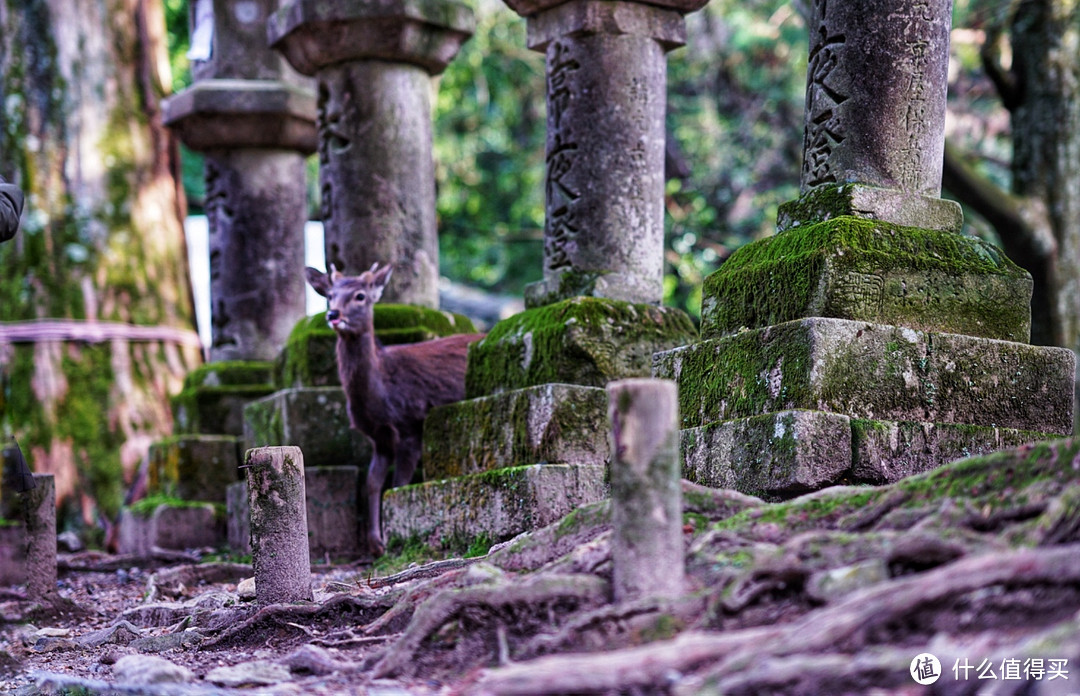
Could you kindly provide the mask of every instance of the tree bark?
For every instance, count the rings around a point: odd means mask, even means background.
[[[162,0],[27,0],[0,4],[0,174],[19,185],[27,195],[20,233],[0,248],[0,322],[54,319],[85,323],[116,322],[163,329],[134,337],[118,334],[99,344],[76,339],[0,342],[0,370],[5,392],[0,400],[0,423],[26,443],[34,471],[56,474],[58,500],[77,507],[86,522],[93,522],[95,510],[111,515],[120,503],[121,477],[130,477],[151,442],[172,431],[167,397],[178,390],[183,375],[201,359],[190,341],[194,318],[182,221],[185,205],[179,184],[177,146],[160,120],[159,103],[169,79]]]

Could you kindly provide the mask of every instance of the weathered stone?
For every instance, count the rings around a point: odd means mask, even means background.
[[[182,435],[168,438],[152,444],[149,450],[148,491],[151,495],[161,495],[190,500],[225,502],[227,486],[239,481],[239,439],[233,436],[221,435]]]
[[[545,51],[550,43],[560,37],[581,34],[631,35],[651,38],[659,42],[666,51],[685,45],[686,38],[685,22],[680,11],[636,2],[623,2],[608,0],[571,0],[554,6],[530,18],[527,24],[529,49]]]
[[[876,558],[847,566],[816,572],[806,582],[806,594],[816,601],[824,603],[844,599],[853,592],[872,585],[886,581],[890,578],[889,568],[883,559]]]
[[[265,447],[248,450],[245,455],[249,498],[252,554],[258,601],[259,605],[313,600],[307,530],[303,455],[298,447]]]
[[[257,660],[234,665],[218,667],[209,671],[205,677],[206,681],[225,687],[262,686],[279,684],[290,680],[291,676],[289,668],[279,663],[262,660]]]
[[[261,148],[291,150],[304,154],[311,154],[317,149],[316,104],[314,91],[272,80],[250,80],[217,79],[199,81],[162,103],[164,124],[176,133],[187,146],[199,152],[221,148]]]
[[[646,379],[616,381],[607,385],[608,413],[611,424],[611,456],[610,473],[612,529],[612,585],[615,602],[646,596],[679,597],[685,590],[685,576],[677,397],[675,384],[669,381]]]
[[[606,497],[605,466],[542,465],[536,464],[476,474],[443,481],[436,481],[396,488],[386,492],[383,501],[383,523],[386,539],[420,537],[437,546],[442,539],[471,539],[484,534],[491,541],[502,541],[519,533],[551,524],[576,508]]]
[[[314,387],[340,385],[336,362],[336,334],[325,322],[325,311],[305,318],[296,324],[274,365],[274,383],[281,387]],[[421,306],[379,303],[374,306],[373,324],[377,340],[386,345],[417,342],[458,333],[476,333],[472,321],[463,315],[440,311]]]
[[[283,54],[294,67],[305,74],[314,75],[322,68],[332,64],[371,59],[416,64],[431,74],[440,74],[475,29],[475,20],[472,10],[464,3],[445,0],[392,0],[376,3],[359,0],[294,0],[269,17],[267,31],[272,46]]]
[[[875,484],[893,483],[909,476],[927,471],[947,462],[975,455],[981,455],[1046,439],[1051,436],[1045,433],[1007,428],[954,424],[900,422],[851,419],[853,460],[850,475],[853,480]]]
[[[1026,342],[1029,336],[1031,277],[994,246],[977,238],[937,231],[908,228],[850,217],[839,217],[822,223],[795,228],[741,248],[704,282],[701,335],[710,338],[812,316],[869,321],[927,330]]]
[[[11,526],[0,526],[0,586],[19,585],[26,582],[25,552],[26,548],[25,531],[23,525],[13,525]]]
[[[295,445],[303,451],[306,465],[317,466],[333,466],[366,463],[370,460],[372,450],[370,442],[363,434],[350,428],[344,392],[340,387],[319,387],[313,388],[285,389],[247,405],[245,409],[245,441],[248,447]]]
[[[190,503],[182,506],[172,505],[160,505],[154,511],[150,519],[151,525],[151,546],[166,549],[180,550],[207,547],[218,547],[224,540],[224,523],[221,507],[206,503],[202,504]]]
[[[566,0],[511,0],[505,4],[520,15],[532,19],[542,12],[557,8],[566,2]],[[648,4],[658,7],[677,11],[681,14],[685,14],[699,10],[707,4],[708,0],[654,0]],[[629,2],[624,3],[608,1],[591,3],[597,5],[607,5],[634,4]],[[625,10],[614,10],[618,12]]]
[[[77,641],[83,645],[90,647],[98,647],[108,644],[126,645],[141,637],[141,633],[137,627],[125,620],[121,620],[114,625],[80,636]]]
[[[226,494],[226,508],[227,542],[231,550],[242,555],[247,555],[251,554],[250,539],[250,514],[247,493],[247,485],[245,481],[240,481],[227,487]]]
[[[963,214],[960,205],[954,201],[857,183],[823,185],[809,190],[797,200],[784,203],[778,209],[777,231],[781,232],[802,225],[823,221],[842,216],[850,216],[883,221],[902,226],[931,230],[959,233],[963,225]]]
[[[195,681],[195,675],[187,668],[173,663],[163,658],[143,655],[126,655],[118,660],[113,666],[112,673],[118,684],[135,685],[181,683]]]
[[[172,401],[175,423],[175,431],[179,434],[225,434],[237,436],[243,435],[243,408],[249,402],[265,396],[274,390],[270,382],[271,364],[264,361],[222,361],[208,364],[196,369],[186,377],[184,389]]]
[[[847,416],[824,412],[794,410],[714,423],[681,431],[681,447],[684,460],[683,476],[693,482],[715,488],[730,489],[772,500],[811,491],[837,482],[851,467],[851,425]]]
[[[27,597],[35,601],[48,600],[57,596],[56,488],[53,474],[32,474],[36,486],[23,494],[25,517],[26,557],[25,555]]]
[[[529,310],[496,324],[485,339],[471,346],[466,381],[466,396],[473,398],[546,383],[563,383],[600,387],[615,379],[649,376],[653,353],[693,342],[697,334],[688,317],[680,310],[594,298],[579,297],[550,305]]]
[[[791,409],[814,409],[867,419],[967,424],[1065,434],[1072,432],[1072,389],[1076,356],[1069,350],[950,334],[927,333],[906,328],[835,319],[812,318],[749,331],[658,354],[654,360],[654,376],[678,380],[680,387],[680,406],[684,427]]]
[[[815,0],[809,26],[810,41],[805,118],[804,160],[801,183],[803,192],[821,185],[853,182],[933,197],[940,195],[952,0],[926,0],[915,4],[906,0],[882,0],[878,2],[844,3]]]
[[[197,82],[219,79],[254,81],[280,80],[288,84],[311,87],[311,80],[295,72],[281,55],[269,48],[266,27],[278,5],[277,0],[251,0],[241,3],[230,0],[194,0],[191,4],[191,31],[193,35],[191,67],[193,79]],[[209,39],[205,44],[199,39]]]
[[[358,501],[361,482],[360,468],[356,466],[329,466],[305,467],[306,510],[311,558],[351,559],[361,552]]]
[[[562,384],[546,384],[455,403],[433,409],[425,420],[422,468],[426,480],[435,480],[525,464],[605,464],[608,453],[607,399],[603,389]]]

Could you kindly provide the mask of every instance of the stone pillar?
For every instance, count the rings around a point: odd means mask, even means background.
[[[317,76],[320,183],[327,263],[354,275],[376,263],[394,265],[393,276],[383,301],[438,307],[438,247],[435,214],[435,181],[430,112],[431,75],[440,74],[475,28],[471,9],[456,0],[391,1],[376,4],[361,0],[294,0],[272,16],[268,26],[269,41],[301,73]]]
[[[316,105],[311,81],[296,74],[267,44],[265,30],[267,15],[276,8],[276,0],[197,0],[192,3],[192,68],[195,84],[164,103],[165,121],[189,147],[205,154],[206,198],[204,205],[209,220],[212,322],[211,360],[271,360],[276,356],[294,325],[305,313],[303,228],[307,217],[305,156],[316,150]]]
[[[783,229],[820,218],[822,198],[836,199],[836,188],[849,185],[840,192],[845,213],[913,226],[959,231],[963,219],[956,203],[940,201],[952,0],[886,0],[871,3],[814,1],[810,31],[801,191],[810,210],[789,206],[781,211],[779,227]]]
[[[30,600],[43,600],[55,597],[57,578],[57,548],[55,483],[53,474],[34,474],[35,487],[23,494],[27,546],[26,561],[27,595]]]
[[[610,472],[613,528],[612,551],[614,600],[619,601],[644,596],[678,596],[684,591],[685,559],[682,526],[681,467],[677,389],[674,382],[649,379],[629,379],[607,384],[612,442]]]
[[[658,305],[662,298],[664,223],[663,214],[666,87],[666,52],[685,43],[684,13],[700,9],[706,2],[687,0],[651,4],[598,0],[507,0],[510,7],[528,19],[529,48],[545,52],[547,71],[546,217],[543,280],[526,289],[526,306],[535,307],[582,295]]]
[[[306,513],[306,499],[303,456],[298,446],[256,448],[248,450],[245,457],[250,515],[250,540],[258,603],[262,605],[277,603],[313,600]]]

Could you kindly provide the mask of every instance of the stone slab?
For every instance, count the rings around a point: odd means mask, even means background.
[[[710,424],[681,431],[680,445],[683,455],[683,477],[693,482],[715,488],[732,489],[768,500],[787,498],[837,483],[851,467],[851,427],[849,417],[825,412],[793,410]]]
[[[227,542],[232,552],[244,555],[251,555],[250,536],[250,509],[246,481],[241,481],[228,486],[226,494],[226,516]]]
[[[527,44],[530,49],[544,51],[551,42],[561,37],[584,33],[599,33],[615,35],[628,34],[656,39],[667,51],[686,44],[686,30],[682,14],[676,10],[635,2],[620,2],[608,0],[570,0],[533,16],[527,24]]]
[[[245,409],[244,440],[246,448],[293,445],[300,447],[304,456],[305,466],[316,467],[335,466],[356,464],[366,466],[370,460],[372,451],[370,442],[366,436],[350,427],[345,395],[340,387],[287,388],[247,405]]]
[[[654,355],[654,376],[678,381],[683,428],[692,428],[713,422],[794,409],[821,410],[865,419],[965,424],[1011,428],[1063,435],[1072,433],[1075,355],[1069,350],[950,334],[928,333],[900,327],[836,319],[810,318],[714,339]]]
[[[311,91],[273,80],[236,80],[217,79],[200,81],[162,102],[164,124],[175,132],[189,148],[199,151],[217,148],[267,148],[296,150],[304,154],[312,154],[317,149],[318,139],[316,128],[316,98]]]
[[[273,368],[274,383],[279,387],[316,387],[340,385],[336,362],[336,334],[326,323],[324,311],[301,319],[293,329]],[[476,329],[470,320],[464,315],[417,306],[381,303],[374,306],[373,324],[377,338],[384,346],[418,342],[459,333],[475,333]]]
[[[442,479],[530,463],[603,465],[609,457],[607,399],[604,389],[562,384],[546,384],[455,403],[432,409],[425,421],[422,466],[426,480]]]
[[[283,53],[292,66],[303,74],[314,75],[319,69],[340,62],[373,59],[417,64],[432,74],[440,74],[475,29],[475,18],[469,6],[455,0],[382,0],[375,2],[364,0],[294,0],[269,17],[267,24],[268,39],[272,47]]]
[[[226,531],[223,517],[215,505],[207,504],[186,504],[182,506],[166,504],[158,505],[149,516],[134,512],[131,508],[124,508],[120,514],[118,540],[118,553],[145,556],[149,555],[155,547],[168,550],[181,550],[221,546],[226,540]]]
[[[149,450],[148,491],[150,495],[162,495],[188,500],[202,500],[216,502],[226,502],[226,487],[239,480],[240,442],[238,437],[221,435],[182,435],[168,438],[151,445]]]
[[[383,499],[383,523],[386,539],[419,537],[432,546],[440,546],[441,540],[470,539],[485,535],[492,543],[508,539],[522,532],[537,529],[557,521],[574,509],[606,497],[605,466],[546,465],[536,464],[396,488],[386,492]]]
[[[496,324],[485,339],[471,346],[466,381],[467,399],[548,383],[560,383],[599,387],[616,379],[650,376],[652,354],[696,341],[696,331],[688,316],[676,309],[594,298],[580,297],[528,310]]]
[[[22,584],[26,582],[26,561],[25,557],[26,547],[25,528],[21,525],[12,525],[8,526],[0,526],[0,587]]]
[[[808,191],[796,200],[783,203],[778,209],[777,232],[796,227],[845,216],[883,221],[903,226],[959,233],[963,226],[963,214],[960,205],[954,201],[898,190],[888,189],[861,184],[821,185]]]
[[[702,337],[714,338],[747,328],[754,329],[808,317],[826,317],[905,326],[925,331],[944,332],[1022,342],[1029,340],[1032,279],[994,246],[976,238],[945,232],[905,227],[852,217],[839,217],[820,223],[797,227],[740,248],[703,284]]]
[[[361,468],[354,466],[305,467],[306,514],[311,558],[315,560],[351,560],[362,553],[360,523],[358,501],[360,497]]]
[[[204,365],[186,376],[183,390],[172,399],[174,422],[174,431],[178,434],[221,434],[243,436],[243,408],[247,403],[265,396],[275,390],[270,383],[272,364],[264,361],[224,361]]]

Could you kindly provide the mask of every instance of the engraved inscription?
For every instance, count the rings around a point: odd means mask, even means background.
[[[924,139],[929,127],[929,104],[927,98],[928,79],[927,70],[930,57],[930,44],[927,39],[933,17],[929,2],[922,0],[917,0],[903,13],[891,15],[889,20],[904,23],[903,29],[905,60],[908,74],[907,85],[908,101],[902,124],[906,137],[906,144],[900,150],[901,157],[897,174],[901,188],[905,190],[918,190],[925,167]]]
[[[548,97],[550,141],[546,158],[547,162],[546,196],[547,206],[547,232],[545,242],[545,265],[547,270],[552,271],[571,265],[569,252],[580,229],[575,214],[575,207],[581,197],[581,191],[571,184],[569,176],[574,167],[578,146],[569,123],[563,123],[564,116],[570,108],[572,97],[572,80],[574,72],[580,69],[580,63],[569,55],[569,48],[561,42],[554,42],[548,68]]]
[[[206,158],[205,165],[206,196],[204,206],[207,217],[209,236],[209,266],[211,285],[211,293],[213,297],[211,322],[212,328],[212,347],[216,348],[237,344],[237,338],[231,334],[231,318],[226,309],[223,284],[225,280],[223,274],[225,261],[224,250],[227,240],[233,229],[234,212],[230,198],[230,190],[219,166],[210,158]]]
[[[861,317],[872,317],[878,315],[881,311],[884,286],[884,280],[881,276],[870,274],[848,273],[834,279],[831,285],[829,304],[834,312],[842,316]]]
[[[840,63],[840,50],[845,42],[844,34],[831,32],[826,18],[828,0],[816,0],[815,5],[815,15],[819,21],[818,28],[811,34],[806,97],[806,123],[804,141],[803,181],[807,187],[836,182],[836,176],[831,170],[831,156],[834,148],[845,139],[844,127],[840,117],[839,106],[849,98],[829,83],[829,78]]]

